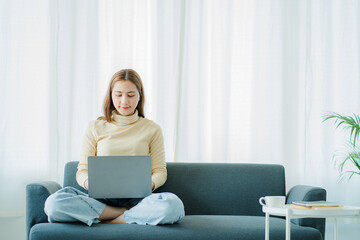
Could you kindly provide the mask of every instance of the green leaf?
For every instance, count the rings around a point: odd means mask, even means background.
[[[355,174],[360,176],[360,148],[356,144],[359,138],[360,134],[360,116],[356,115],[354,112],[352,116],[344,116],[334,112],[331,112],[323,116],[323,122],[330,120],[333,120],[336,129],[341,127],[345,130],[350,130],[350,138],[344,150],[335,152],[333,156],[333,161],[337,167],[340,174],[339,179],[342,180],[347,176],[347,180],[350,180]],[[346,171],[348,164],[356,168],[356,170],[350,170]]]
[[[346,131],[346,129],[350,129],[350,141],[355,145],[359,137],[360,133],[360,117],[354,113],[352,118],[352,116],[343,116],[337,113],[333,112],[330,113],[323,116],[323,122],[331,119],[335,119],[334,123],[338,129],[341,125]]]

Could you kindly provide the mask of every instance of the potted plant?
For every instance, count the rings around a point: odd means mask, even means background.
[[[323,122],[329,120],[334,120],[334,124],[335,124],[337,128],[341,127],[346,130],[350,130],[350,140],[346,143],[347,148],[342,152],[338,152],[334,154],[333,158],[339,169],[341,178],[348,176],[348,181],[352,178],[354,174],[360,175],[360,147],[356,145],[360,134],[360,117],[354,113],[353,116],[344,116],[334,112],[329,113],[323,116]],[[354,170],[344,170],[344,166],[348,163],[354,167]]]

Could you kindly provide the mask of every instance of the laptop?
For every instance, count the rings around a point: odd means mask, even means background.
[[[152,187],[151,176],[152,172],[151,163],[151,155],[146,155],[144,156],[88,156],[88,193],[90,197],[97,198],[143,198],[150,195],[152,192]]]

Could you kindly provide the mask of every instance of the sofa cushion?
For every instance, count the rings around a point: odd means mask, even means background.
[[[118,240],[152,239],[156,240],[169,239],[174,240],[195,239],[214,240],[222,239],[253,240],[264,239],[265,225],[265,221],[264,217],[252,216],[238,216],[218,215],[214,216],[208,215],[191,215],[184,218],[180,223],[172,225],[161,225],[157,226],[129,224],[96,224],[91,227],[78,223],[45,223],[37,224],[31,229],[30,236],[30,240],[45,240],[49,239],[56,240],[93,240],[97,239]],[[291,227],[291,240],[322,240],[322,236],[318,230],[308,227],[302,227],[292,224]],[[270,239],[285,239],[285,220],[280,218],[274,218],[270,217]]]

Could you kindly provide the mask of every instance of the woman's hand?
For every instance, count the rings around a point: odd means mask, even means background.
[[[84,187],[87,191],[88,189],[88,178],[87,178],[84,183]]]

